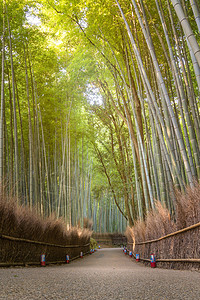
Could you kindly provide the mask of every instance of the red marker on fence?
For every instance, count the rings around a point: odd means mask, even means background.
[[[83,258],[83,252],[80,252],[80,258]]]
[[[69,264],[69,255],[66,255],[66,263]]]
[[[139,262],[140,258],[139,254],[136,254],[136,261]]]
[[[40,258],[40,260],[41,266],[45,266],[46,265],[45,254],[42,254]]]
[[[151,264],[151,268],[155,268],[156,266],[156,259],[154,254],[151,254],[150,258]]]

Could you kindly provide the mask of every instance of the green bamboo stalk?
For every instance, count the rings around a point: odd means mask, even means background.
[[[171,0],[172,3],[175,11],[183,29],[186,37],[192,50],[193,54],[194,54],[200,68],[200,48],[195,37],[191,27],[185,14],[179,0]]]
[[[3,0],[3,21],[2,40],[2,48],[1,50],[2,54],[1,75],[1,103],[0,122],[0,191],[2,195],[3,187],[3,180],[4,176],[3,171],[4,149],[4,115],[5,97],[5,93],[4,89],[5,81],[5,5]]]

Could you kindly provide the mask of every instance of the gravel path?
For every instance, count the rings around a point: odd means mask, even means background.
[[[121,249],[102,249],[92,255],[72,262],[68,265],[54,266],[49,266],[45,268],[35,267],[0,269],[0,299],[13,300],[51,299],[88,300],[108,300],[113,299],[120,300],[141,299],[166,300],[179,299],[196,300],[200,299],[200,273],[195,271],[180,271],[146,267],[141,263],[137,263],[132,259],[124,255]]]

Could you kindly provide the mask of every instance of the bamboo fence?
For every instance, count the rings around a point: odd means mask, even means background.
[[[51,243],[36,241],[22,238],[18,238],[10,236],[0,234],[0,240],[5,240],[10,242],[13,243],[26,243],[30,245],[41,246],[46,248],[44,249],[48,249],[47,247],[53,248],[64,249],[78,249],[75,251],[76,253],[79,248],[81,252],[82,251],[84,255],[89,254],[88,248],[90,245],[90,243],[85,244],[81,245],[74,244],[68,245],[51,244]],[[40,265],[40,262],[38,257],[38,261],[26,261],[26,257],[23,262],[18,262],[10,261],[0,262],[0,267],[17,266],[36,265]],[[54,264],[65,263],[65,260],[63,259],[64,260],[46,261],[47,266],[49,264]],[[80,257],[79,255],[74,256],[72,254],[70,257],[70,261],[74,260]],[[11,249],[12,245],[12,244],[11,244],[7,250],[8,251]],[[3,247],[3,245],[0,249],[0,254]],[[15,249],[14,244],[13,246]],[[23,250],[26,251],[26,250],[27,249]],[[53,250],[53,251],[57,252],[54,250]],[[30,248],[29,251],[30,253]],[[34,249],[33,252],[35,251]]]
[[[174,232],[166,235],[159,238],[142,242],[134,243],[136,242],[127,242],[128,245],[132,245],[136,246],[145,245],[149,244],[156,243],[174,236],[185,233],[186,232],[197,228],[200,227],[200,222],[190,226]],[[200,263],[200,258],[163,258],[160,258],[156,259],[156,262],[172,262],[189,263]],[[140,260],[143,261],[150,262],[150,259],[140,257]],[[136,256],[133,253],[134,257]]]

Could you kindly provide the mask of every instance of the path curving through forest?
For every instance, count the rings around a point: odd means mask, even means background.
[[[33,267],[0,269],[0,299],[6,299],[21,300],[26,299],[30,300],[35,299],[50,299],[54,300],[58,299],[81,300],[107,300],[114,299],[118,300],[143,299],[164,300],[168,299],[193,300],[200,299],[200,273],[196,271],[189,271],[167,270],[163,269],[146,267],[141,263],[136,263],[134,260],[123,254],[122,249],[113,249],[109,248],[99,250],[92,255],[73,261],[69,265],[51,266],[44,268]]]

